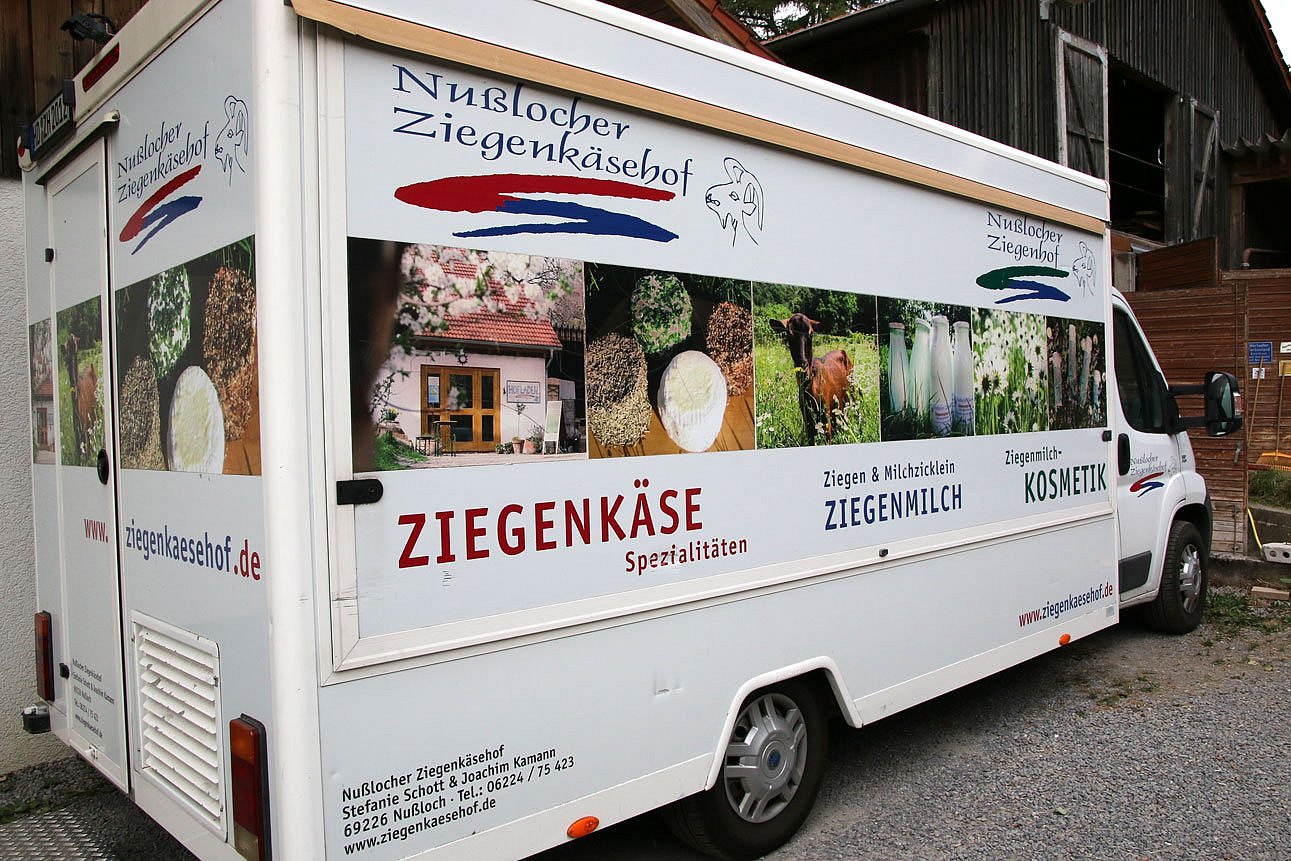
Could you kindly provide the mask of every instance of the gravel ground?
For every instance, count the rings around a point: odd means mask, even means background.
[[[1285,861],[1290,858],[1291,755],[1291,608],[1250,611],[1238,590],[1219,588],[1209,621],[1191,635],[1167,638],[1127,623],[860,730],[837,727],[831,738],[831,762],[815,810],[796,839],[769,857],[778,861],[949,859],[1217,859]],[[0,824],[13,817],[15,809],[70,804],[101,825],[102,838],[119,859],[181,860],[191,857],[120,795],[74,759],[18,772],[0,781]],[[656,815],[647,815],[539,857],[545,861],[690,861],[701,858],[669,837]]]

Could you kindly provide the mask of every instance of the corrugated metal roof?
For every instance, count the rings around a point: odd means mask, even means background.
[[[1291,130],[1287,130],[1281,137],[1276,138],[1267,134],[1253,141],[1241,138],[1234,143],[1223,147],[1223,152],[1232,158],[1239,159],[1253,156],[1260,157],[1275,155],[1282,156],[1291,152]]]

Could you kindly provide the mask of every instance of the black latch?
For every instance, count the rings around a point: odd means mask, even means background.
[[[337,481],[337,505],[355,505],[372,504],[377,502],[383,497],[383,485],[379,479],[354,479],[354,480]]]
[[[45,262],[50,263],[54,262],[55,253],[53,247],[46,247],[44,250],[44,258]]]
[[[48,708],[44,706],[29,706],[23,710],[22,715],[23,730],[30,734],[42,734],[50,731],[50,719]]]

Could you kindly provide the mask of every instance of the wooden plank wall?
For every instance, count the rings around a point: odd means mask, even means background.
[[[1054,3],[1051,7],[1052,19],[1058,26],[1107,48],[1113,60],[1182,95],[1194,97],[1220,114],[1220,140],[1230,142],[1242,136],[1252,141],[1266,132],[1280,132],[1287,120],[1288,98],[1279,83],[1276,71],[1263,56],[1249,11],[1249,0],[1120,0],[1116,2]]]
[[[1212,287],[1219,283],[1218,252],[1218,242],[1214,236],[1141,254],[1137,258],[1137,269],[1136,290],[1146,292],[1155,290],[1205,287]]]
[[[16,177],[18,173],[15,145],[21,127],[30,122],[58,91],[62,81],[71,77],[94,56],[98,47],[88,39],[77,42],[60,29],[63,22],[75,14],[90,13],[107,15],[118,27],[123,26],[148,0],[0,0],[0,151],[0,177]]]
[[[1247,292],[1247,342],[1272,341],[1274,365],[1266,370],[1264,380],[1252,380],[1248,351],[1243,350],[1243,388],[1247,438],[1246,457],[1248,464],[1254,465],[1262,453],[1278,451],[1291,454],[1291,379],[1278,376],[1278,360],[1291,361],[1291,353],[1281,354],[1280,349],[1282,342],[1291,342],[1291,269],[1230,271],[1222,273],[1222,283]],[[1278,459],[1290,467],[1291,460]]]
[[[1246,356],[1246,291],[1242,285],[1232,283],[1214,287],[1133,293],[1126,295],[1170,383],[1187,384],[1201,383],[1207,370],[1229,371],[1242,379]],[[1246,511],[1248,487],[1245,430],[1222,438],[1209,438],[1203,429],[1189,430],[1199,472],[1205,477],[1213,501],[1215,522],[1212,550],[1220,553],[1245,555],[1247,544]],[[1184,415],[1201,414],[1201,399],[1192,397],[1179,400]]]
[[[958,0],[933,6],[929,26],[931,50],[929,69],[935,76],[930,87],[930,116],[1051,160],[1058,158],[1055,46],[1053,29],[1039,17],[1038,5],[1024,0]],[[868,62],[868,54],[853,57],[853,62]]]

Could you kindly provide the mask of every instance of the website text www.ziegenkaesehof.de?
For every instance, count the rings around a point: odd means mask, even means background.
[[[1092,586],[1086,590],[1066,596],[1057,600],[1047,601],[1043,606],[1019,614],[1019,627],[1027,627],[1042,621],[1056,619],[1094,603],[1113,596],[1115,592],[1114,583],[1108,583]]]

